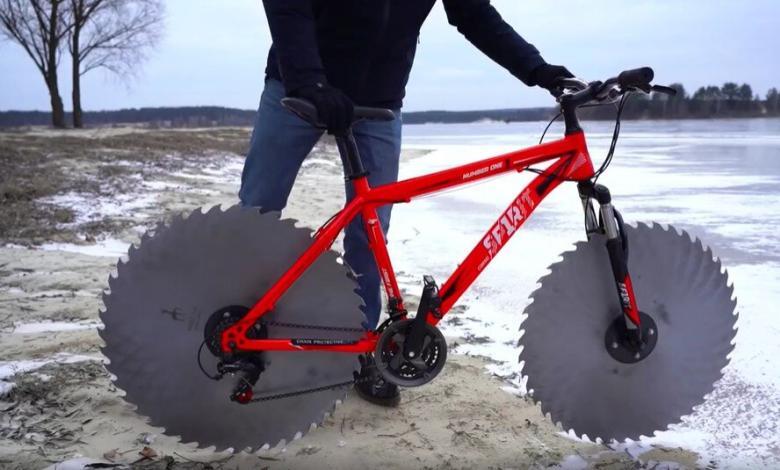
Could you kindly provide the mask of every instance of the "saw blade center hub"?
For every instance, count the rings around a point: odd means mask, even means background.
[[[617,361],[626,364],[634,364],[646,359],[653,352],[658,340],[658,328],[653,318],[644,312],[640,312],[640,325],[638,331],[627,328],[626,317],[622,314],[615,318],[607,329],[605,336],[605,346],[608,354]]]

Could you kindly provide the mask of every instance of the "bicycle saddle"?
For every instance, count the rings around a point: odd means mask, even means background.
[[[281,100],[281,104],[286,108],[313,126],[323,130],[327,127],[319,121],[317,110],[313,103],[307,100],[300,98],[286,97]],[[390,109],[369,107],[354,106],[354,114],[353,123],[363,120],[382,121],[391,121],[396,118],[395,114]]]

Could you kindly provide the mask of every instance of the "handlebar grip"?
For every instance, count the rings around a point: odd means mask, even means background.
[[[652,68],[648,67],[644,67],[636,69],[627,70],[620,73],[618,77],[618,84],[623,88],[642,88],[644,89],[649,88],[650,84],[654,77],[654,72]]]

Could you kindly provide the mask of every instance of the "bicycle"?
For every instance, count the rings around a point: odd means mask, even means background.
[[[578,243],[542,280],[527,311],[521,358],[532,396],[556,422],[594,439],[639,438],[678,420],[702,400],[722,374],[733,346],[736,302],[718,260],[687,234],[655,225],[629,226],[612,204],[611,193],[597,181],[611,163],[620,131],[620,117],[628,95],[638,92],[674,94],[674,89],[652,84],[654,73],[650,67],[626,71],[602,83],[563,79],[556,94],[565,127],[564,138],[376,188],[370,188],[352,131],[335,137],[347,179],[353,185],[355,197],[313,234],[272,212],[238,207],[197,211],[161,226],[130,248],[128,263],[120,262],[104,300],[104,354],[112,361],[106,366],[139,412],[185,441],[237,450],[289,440],[320,422],[356,380],[357,356],[372,355],[382,379],[406,388],[431,382],[444,369],[448,346],[437,325],[551,192],[567,181],[576,183],[583,210],[587,241]],[[375,210],[382,205],[408,203],[419,197],[508,173],[534,171],[535,178],[522,189],[441,287],[427,275],[415,317],[409,317]],[[361,215],[387,298],[388,318],[374,330],[364,330],[355,286],[330,248],[342,230],[356,217]],[[583,107],[617,103],[616,125],[610,150],[602,165],[595,169],[577,113]],[[321,127],[312,104],[297,98],[284,98],[283,105],[313,126]],[[355,119],[395,120],[390,110],[357,107]],[[665,392],[651,382],[683,371],[688,373]],[[665,283],[689,286],[684,296]]]

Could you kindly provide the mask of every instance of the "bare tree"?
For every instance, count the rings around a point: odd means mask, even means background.
[[[83,127],[81,99],[81,77],[90,71],[102,67],[122,78],[130,76],[135,72],[135,68],[145,57],[146,51],[157,43],[162,32],[163,8],[162,0],[69,0],[72,23],[68,44],[72,59],[72,79],[73,123],[75,128]]]
[[[65,116],[63,104],[60,94],[57,72],[57,67],[59,62],[61,42],[68,32],[70,27],[67,21],[62,20],[68,16],[66,0],[0,0],[0,33],[11,40],[17,42],[34,62],[44,79],[50,96],[52,115],[52,126],[60,128],[65,127]]]

